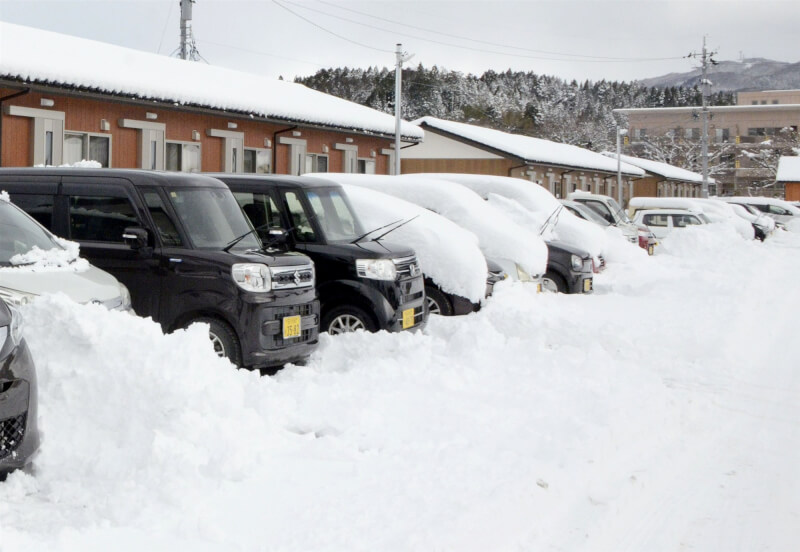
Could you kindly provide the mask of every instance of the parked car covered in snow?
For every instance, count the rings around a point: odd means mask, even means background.
[[[369,188],[416,204],[439,214],[473,233],[478,238],[480,247],[485,256],[501,264],[506,259],[519,266],[524,272],[537,278],[545,272],[547,252],[545,244],[538,234],[509,219],[504,213],[492,207],[479,196],[467,188],[455,183],[411,175],[396,176],[332,173],[325,173],[325,177],[341,183]]]
[[[633,224],[631,220],[616,200],[609,196],[582,191],[576,191],[568,194],[568,199],[582,203],[592,209],[612,225],[619,228],[628,241],[638,245],[639,238],[639,234],[637,226]]]
[[[111,275],[79,257],[78,244],[58,238],[28,214],[11,202],[8,194],[0,191],[0,297],[12,304],[22,305],[43,294],[60,292],[80,303],[99,303],[110,309],[131,310],[131,301],[128,289]]]
[[[725,202],[714,199],[673,197],[635,197],[630,199],[628,210],[632,218],[637,211],[648,209],[690,209],[704,213],[711,222],[730,225],[736,230],[739,235],[746,239],[755,239],[755,232],[751,222],[742,218]]]
[[[198,322],[209,324],[211,340],[217,353],[242,366],[264,368],[306,359],[317,346],[319,307],[314,286],[314,267],[308,256],[265,249],[228,188],[221,181],[200,175],[120,169],[82,169],[58,168],[13,169],[0,169],[0,189],[8,189],[12,200],[47,223],[50,230],[80,244],[81,251],[92,263],[114,275],[130,289],[133,308],[138,315],[152,317],[167,332]]]
[[[9,472],[25,467],[31,460],[39,446],[37,380],[35,366],[22,332],[22,320],[21,313],[0,299],[0,481],[4,480]]]
[[[800,209],[791,203],[777,198],[737,196],[725,197],[723,200],[729,203],[735,203],[749,205],[771,217],[784,226],[790,225],[795,226],[800,226]]]
[[[404,220],[395,220],[393,224],[381,224],[365,229],[341,186],[329,180],[280,176],[219,174],[215,176],[227,184],[242,208],[263,239],[268,240],[270,228],[289,228],[288,243],[290,248],[306,254],[314,261],[317,271],[317,285],[321,306],[321,330],[336,334],[362,329],[369,331],[397,331],[423,328],[427,318],[422,272],[415,252],[412,248],[393,242],[391,234]]]
[[[751,223],[755,233],[755,237],[762,241],[771,235],[777,229],[776,221],[767,215],[749,205],[736,203],[728,203],[737,215]]]
[[[426,303],[430,313],[446,315],[462,315],[477,311],[484,299],[490,295],[495,284],[508,277],[507,270],[517,271],[516,265],[504,267],[490,259],[486,259],[480,249],[478,239],[474,234],[426,208],[374,190],[358,186],[344,185],[345,190],[359,217],[371,227],[381,227],[397,221],[409,221],[393,231],[392,239],[410,246],[417,252],[424,278]]]
[[[691,226],[707,224],[711,224],[711,220],[701,211],[688,209],[653,209],[649,210],[641,210],[637,211],[633,222],[642,223],[651,229],[658,239],[662,239],[669,235],[673,230],[685,228]]]

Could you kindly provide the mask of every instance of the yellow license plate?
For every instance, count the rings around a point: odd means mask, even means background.
[[[297,315],[295,316],[283,317],[283,339],[299,337],[301,336],[301,316]]]
[[[648,248],[648,253],[649,255],[653,255],[654,253],[654,247],[653,245],[649,245]]]
[[[585,279],[583,284],[584,292],[587,292],[592,291],[592,279]]]
[[[414,326],[414,308],[406,309],[402,312],[402,329],[406,329]]]
[[[539,283],[537,285],[537,293],[542,293],[542,285],[543,284]]]

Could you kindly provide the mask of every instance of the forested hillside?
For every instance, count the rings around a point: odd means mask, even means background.
[[[666,107],[700,105],[701,97],[699,87],[649,87],[630,82],[586,81],[580,83],[529,72],[500,72],[488,71],[479,76],[420,65],[403,71],[403,118],[410,120],[426,115],[514,132],[582,146],[597,150],[614,148],[615,119],[611,110],[624,107]],[[315,75],[295,80],[309,87],[389,113],[394,113],[394,69],[381,68],[354,69],[346,68],[321,69]],[[735,103],[734,92],[713,93],[708,102],[712,105],[727,105]]]

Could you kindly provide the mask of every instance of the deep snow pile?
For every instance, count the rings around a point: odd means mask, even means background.
[[[288,367],[273,378],[260,378],[214,357],[202,326],[164,337],[154,323],[94,306],[78,307],[61,298],[44,298],[25,308],[27,336],[39,367],[41,423],[45,436],[34,474],[14,473],[0,488],[0,548],[5,552],[40,550],[615,550],[793,550],[800,545],[798,464],[800,460],[800,390],[792,341],[800,293],[792,276],[800,270],[800,238],[784,231],[761,245],[713,227],[691,229],[667,238],[656,256],[612,265],[596,278],[594,296],[537,295],[529,286],[504,281],[481,312],[458,318],[433,318],[423,333],[327,335],[307,367]]]

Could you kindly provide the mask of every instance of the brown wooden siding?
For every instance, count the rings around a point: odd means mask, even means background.
[[[510,159],[403,159],[401,169],[403,174],[428,172],[435,173],[456,173],[481,174],[503,176],[509,176],[509,171],[515,166]]]
[[[65,112],[65,130],[70,131],[108,134],[112,136],[111,166],[117,168],[138,168],[138,130],[119,127],[119,119],[146,120],[146,112],[156,113],[157,117],[153,122],[165,124],[165,140],[170,141],[184,141],[202,144],[202,171],[219,171],[223,169],[222,139],[207,136],[206,129],[231,130],[244,133],[244,147],[249,148],[275,149],[276,165],[273,169],[276,174],[287,174],[289,169],[289,146],[275,143],[275,132],[290,129],[295,125],[268,123],[231,116],[211,114],[110,100],[60,95],[54,92],[45,94],[33,92],[2,104]],[[391,148],[391,139],[300,127],[295,129],[302,134],[298,138],[307,140],[307,152],[323,154],[323,145],[328,147],[329,172],[342,172],[344,153],[334,148],[336,143],[345,143],[349,137],[358,148],[357,157],[375,160],[377,174],[388,174],[388,156],[381,154],[381,149]],[[1,115],[2,129],[0,152],[2,166],[30,166],[32,161],[31,142],[31,118]],[[54,99],[55,105],[49,108],[42,108],[40,102],[43,97]],[[103,118],[109,122],[111,131],[103,132],[100,125]],[[14,89],[0,89],[0,96],[16,93]],[[200,140],[192,140],[193,131],[200,132]],[[238,128],[228,129],[228,122],[235,122]],[[293,137],[291,132],[283,132],[277,136]],[[270,140],[271,146],[264,145]]]
[[[786,201],[800,201],[800,182],[787,182],[785,185],[785,197]]]
[[[657,187],[660,180],[656,177],[647,177],[634,181],[633,197],[657,197],[658,193],[657,194],[658,188]]]

